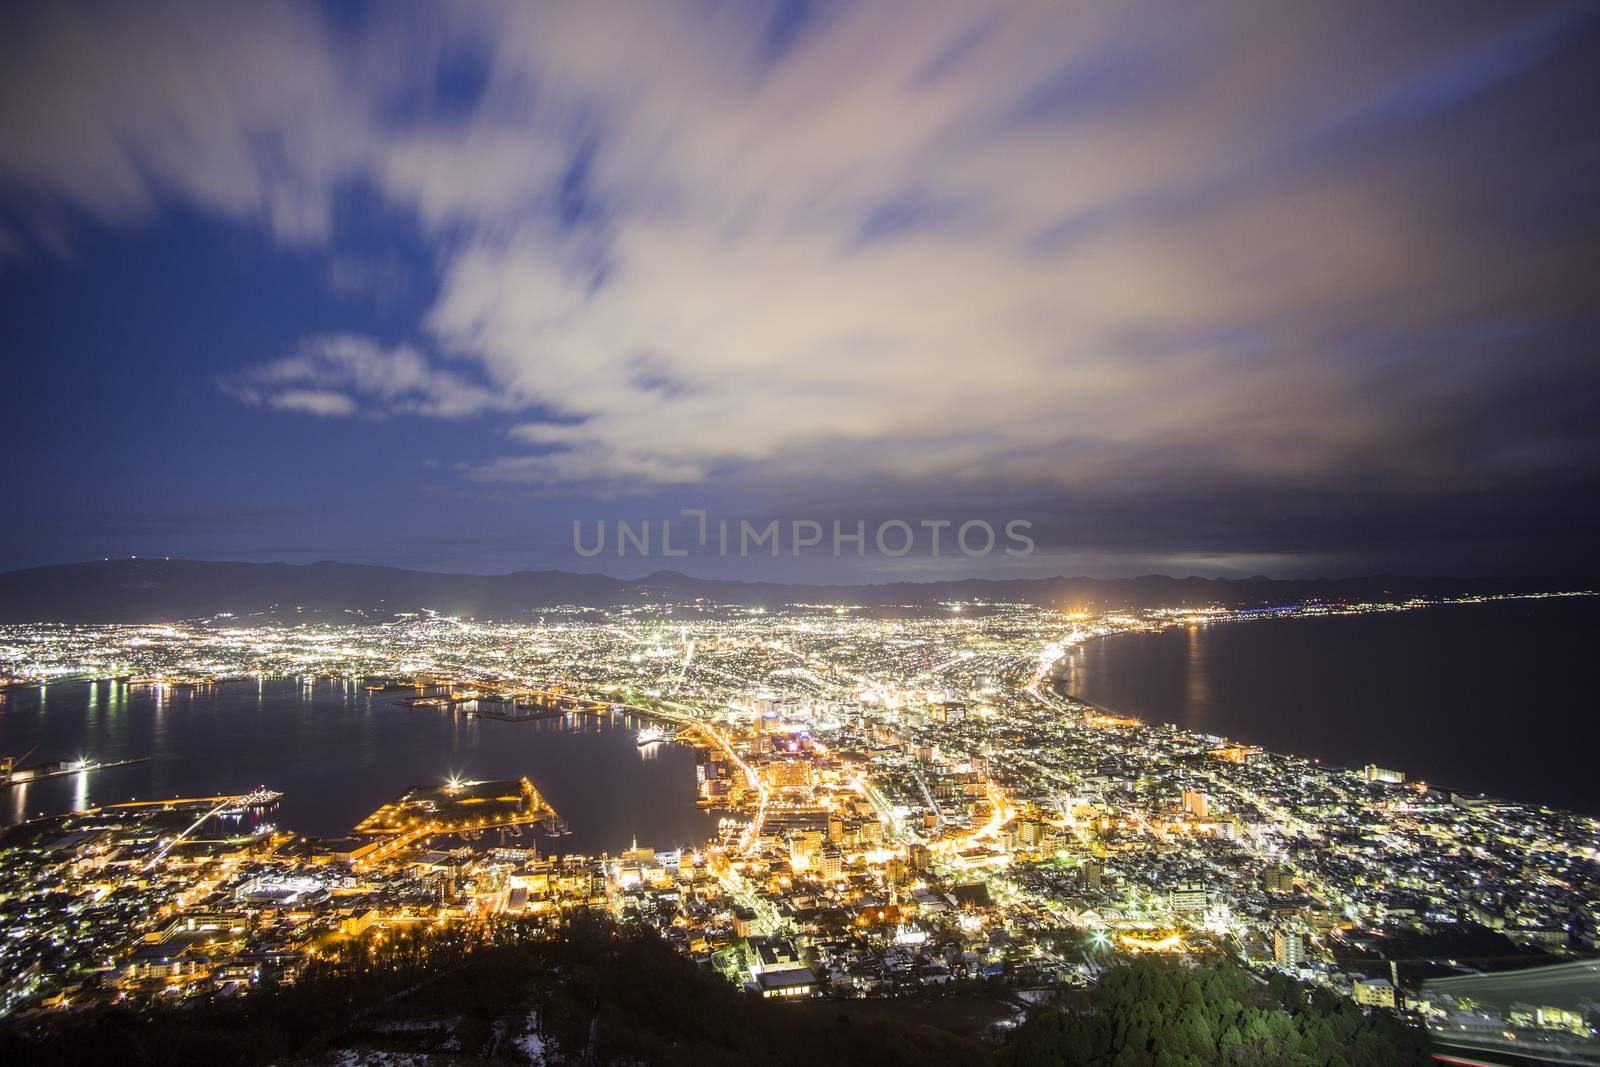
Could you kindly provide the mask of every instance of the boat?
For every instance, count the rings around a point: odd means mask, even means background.
[[[282,798],[284,793],[259,785],[254,791],[238,799],[237,803],[229,805],[215,813],[219,815],[232,816],[244,815],[248,810],[270,807]]]
[[[637,746],[644,747],[649,745],[663,743],[670,740],[669,735],[658,727],[646,727],[638,732],[636,739]]]

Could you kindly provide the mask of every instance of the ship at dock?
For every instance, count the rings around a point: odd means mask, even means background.
[[[218,811],[217,815],[243,815],[253,810],[270,807],[278,802],[285,795],[279,791],[270,789],[262,785],[244,796],[237,798],[236,802]]]

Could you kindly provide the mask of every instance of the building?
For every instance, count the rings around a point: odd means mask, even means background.
[[[822,848],[820,859],[820,867],[822,876],[826,879],[832,880],[840,878],[843,872],[844,854],[840,849],[833,847]]]
[[[1387,978],[1361,979],[1354,983],[1353,995],[1356,1002],[1364,1006],[1375,1007],[1394,1008],[1396,1004],[1395,988]]]
[[[755,982],[761,996],[769,998],[782,997],[809,997],[814,993],[817,983],[817,977],[809,968],[801,967],[788,969],[763,972],[756,977]]]
[[[799,871],[816,865],[820,858],[823,846],[823,833],[816,829],[800,829],[789,832],[789,843],[790,861],[792,869]]]
[[[1294,891],[1295,885],[1295,872],[1290,868],[1280,864],[1266,869],[1262,875],[1262,886],[1268,893],[1289,893]]]
[[[811,764],[803,760],[783,760],[770,763],[766,769],[769,784],[776,789],[796,788],[801,789],[809,787],[812,783]]]
[[[1084,890],[1095,891],[1100,891],[1103,885],[1104,866],[1099,860],[1089,859],[1080,864],[1078,868],[1078,881]]]
[[[1013,847],[1020,850],[1037,851],[1043,847],[1046,835],[1044,823],[1036,817],[1026,816],[1016,820],[1012,832]]]
[[[311,857],[314,862],[345,864],[356,864],[364,861],[378,851],[383,843],[382,839],[377,837],[347,837],[334,839],[323,839],[312,842]]]
[[[1393,784],[1399,784],[1405,782],[1405,776],[1403,772],[1381,768],[1373,764],[1367,764],[1363,770],[1363,776],[1369,782],[1379,782]]]
[[[1184,883],[1175,888],[1169,896],[1169,906],[1172,911],[1182,913],[1191,913],[1204,912],[1209,903],[1207,887],[1201,883]]]
[[[377,918],[377,910],[370,908],[361,908],[353,911],[347,916],[341,920],[339,930],[344,936],[352,938],[359,938],[371,927]]]
[[[1293,968],[1301,965],[1305,959],[1304,935],[1297,931],[1279,930],[1273,934],[1273,952],[1274,962],[1281,966]]]
[[[1198,819],[1206,819],[1209,815],[1209,798],[1204,792],[1188,789],[1184,789],[1181,794],[1181,802],[1183,810]]]
[[[751,956],[750,969],[753,978],[768,972],[781,972],[801,967],[803,960],[794,943],[785,938],[754,936],[747,939]]]

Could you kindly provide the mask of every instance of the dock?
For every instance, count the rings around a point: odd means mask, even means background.
[[[152,758],[146,756],[112,761],[78,761],[44,764],[30,768],[17,768],[9,771],[0,781],[0,785],[15,786],[52,778],[84,773],[147,762]]]
[[[514,693],[481,693],[473,695],[443,694],[420,696],[398,700],[398,705],[414,709],[419,708],[455,709],[462,706],[469,716],[512,722],[523,722],[559,718],[572,713],[604,714],[617,709],[612,704],[566,694],[541,691],[523,691]]]

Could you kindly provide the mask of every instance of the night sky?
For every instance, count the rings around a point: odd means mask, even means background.
[[[832,580],[1054,574],[1350,575],[1368,573],[1593,575],[1600,536],[1600,5],[1519,3],[932,3],[88,4],[53,2],[0,9],[0,417],[5,443],[0,570],[122,555],[355,562],[490,573],[530,567]],[[687,505],[733,519],[1032,521],[1037,552],[1017,557],[581,559],[572,551],[571,522],[670,517]]]

